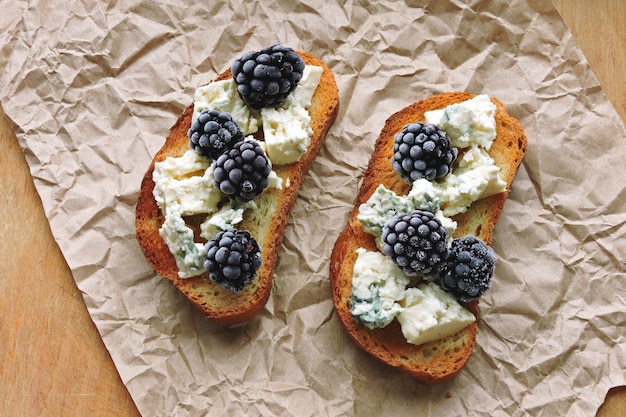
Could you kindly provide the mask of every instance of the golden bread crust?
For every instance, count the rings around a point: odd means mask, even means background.
[[[210,280],[207,273],[200,276],[185,279],[179,278],[175,260],[158,231],[164,220],[152,194],[154,187],[152,176],[155,162],[164,160],[167,156],[180,156],[189,149],[187,132],[190,126],[193,112],[193,103],[187,107],[171,130],[163,146],[157,153],[143,179],[136,209],[136,237],[146,258],[157,274],[169,280],[210,320],[227,325],[237,324],[252,318],[260,312],[267,302],[272,285],[275,266],[289,215],[295,203],[306,173],[319,152],[328,132],[336,117],[339,107],[338,89],[332,71],[318,58],[306,52],[298,52],[307,65],[321,66],[323,70],[320,82],[314,93],[310,109],[312,133],[310,146],[298,162],[282,166],[274,166],[274,170],[283,180],[283,190],[267,189],[255,201],[259,208],[255,210],[246,210],[240,228],[249,230],[260,246],[263,262],[254,280],[239,293],[232,293]],[[228,69],[215,80],[230,79],[231,73]],[[285,186],[287,178],[289,185]]]
[[[386,328],[371,330],[353,320],[350,313],[350,302],[352,286],[352,273],[357,256],[356,249],[360,247],[370,250],[376,250],[375,238],[365,231],[357,218],[359,206],[368,200],[380,184],[400,195],[406,195],[411,187],[392,168],[390,161],[393,154],[394,135],[407,124],[424,120],[424,113],[470,99],[475,96],[464,92],[453,92],[434,96],[412,104],[389,117],[375,143],[372,155],[345,228],[339,235],[332,252],[330,267],[330,278],[333,300],[337,314],[343,326],[357,345],[379,360],[410,374],[423,384],[441,383],[457,374],[470,357],[475,341],[477,329],[476,321],[454,335],[440,340],[420,345],[407,344],[396,319]],[[526,150],[527,139],[519,122],[508,114],[502,103],[495,99],[491,99],[496,105],[496,138],[489,153],[501,170],[501,174],[509,190]],[[475,235],[489,245],[492,241],[492,234],[507,197],[507,191],[475,202],[465,213],[452,217],[458,224],[455,236]],[[465,305],[478,319],[478,301]]]

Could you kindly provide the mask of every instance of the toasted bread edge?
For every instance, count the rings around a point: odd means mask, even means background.
[[[145,257],[158,275],[169,280],[210,320],[226,325],[236,324],[249,320],[258,314],[267,303],[272,287],[275,266],[288,219],[308,170],[318,154],[339,110],[339,98],[337,85],[332,71],[318,58],[309,53],[298,51],[307,65],[315,65],[323,68],[323,73],[309,109],[313,133],[307,151],[297,162],[287,165],[273,167],[283,180],[289,178],[288,185],[284,182],[283,190],[268,189],[255,201],[261,209],[246,211],[240,228],[249,230],[261,248],[263,262],[254,280],[239,293],[230,292],[209,279],[207,273],[200,276],[185,279],[179,278],[175,260],[158,231],[164,220],[152,194],[154,187],[152,176],[155,162],[164,160],[168,156],[179,156],[189,149],[187,131],[190,127],[193,110],[193,103],[187,107],[170,131],[163,146],[154,157],[143,179],[136,208],[136,237]],[[218,76],[216,81],[233,77],[228,70]]]
[[[356,248],[363,247],[369,250],[376,250],[374,237],[364,231],[357,218],[359,206],[366,201],[380,184],[400,195],[406,195],[411,188],[391,167],[390,160],[393,153],[394,135],[406,124],[424,120],[424,112],[441,108],[470,99],[475,96],[465,92],[453,92],[436,95],[411,104],[388,118],[377,140],[345,228],[339,235],[332,252],[330,266],[330,278],[333,300],[337,315],[348,334],[363,350],[382,362],[411,375],[420,383],[431,384],[444,382],[458,373],[467,362],[474,348],[477,331],[477,321],[453,335],[440,340],[420,345],[409,344],[404,337],[396,320],[385,328],[371,330],[357,323],[350,315],[351,282],[354,265],[357,257]],[[497,137],[489,152],[499,167],[509,190],[526,151],[527,139],[519,122],[508,114],[501,102],[492,98],[496,108],[496,127]],[[475,235],[490,246],[494,228],[504,206],[509,191],[497,195],[480,200],[472,205],[467,212],[453,218],[459,225],[454,236]],[[464,305],[478,318],[478,300]]]

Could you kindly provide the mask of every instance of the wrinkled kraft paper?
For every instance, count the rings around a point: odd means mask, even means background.
[[[526,415],[594,415],[610,387],[626,384],[623,325],[626,317],[623,257],[626,252],[625,170],[610,170],[626,161],[626,131],[552,4],[542,0],[369,2],[345,1],[200,2],[132,1],[107,3],[85,0],[73,2],[50,1],[12,2],[0,17],[1,106],[21,130],[17,132],[53,231],[105,343],[140,412],[145,416],[290,415],[304,416],[455,415],[521,416]],[[415,100],[454,89],[497,96],[523,125],[529,139],[528,150],[495,233],[493,246],[499,257],[494,286],[480,303],[481,318],[476,348],[466,367],[452,382],[424,387],[359,350],[342,330],[332,307],[328,277],[329,255],[337,235],[345,223],[374,142],[387,117]],[[233,329],[207,323],[169,283],[153,274],[134,239],[134,208],[142,175],[197,86],[209,82],[241,54],[277,41],[321,57],[334,71],[340,90],[340,114],[305,182],[289,222],[269,303],[257,318]]]

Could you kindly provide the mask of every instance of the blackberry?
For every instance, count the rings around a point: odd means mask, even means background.
[[[252,200],[263,192],[269,183],[269,175],[272,168],[271,163],[265,152],[256,140],[245,140],[236,143],[233,148],[220,155],[213,165],[214,173],[214,183],[216,187],[225,194],[239,202],[244,203]]]
[[[245,54],[231,64],[231,71],[237,86],[238,94],[247,105],[253,109],[258,110],[264,107],[277,107],[283,104],[289,93],[295,89],[302,76],[305,64],[302,58],[291,48],[275,44],[256,51],[252,51]]]
[[[409,214],[402,213],[389,220],[384,226],[381,237],[383,245],[383,252],[390,257],[395,264],[409,276],[417,276],[421,275],[428,280],[434,280],[445,264],[447,253],[447,241],[448,235],[447,230],[431,212],[420,210],[416,210]]]
[[[408,183],[424,178],[430,180],[444,177],[451,172],[451,165],[457,157],[458,149],[451,146],[451,142],[446,133],[432,124],[415,123],[407,125],[395,135],[392,162],[393,168]]]
[[[228,112],[221,112],[209,109],[204,109],[192,123],[188,133],[191,148],[205,157],[215,160],[221,154],[232,147],[237,142],[243,140],[244,136],[239,126]]]
[[[224,288],[233,292],[240,292],[255,276],[262,263],[261,252],[258,244],[248,231],[242,230],[231,229],[220,232],[211,240],[205,245],[206,255],[204,266],[209,273],[210,278],[219,284]]]
[[[494,251],[480,240],[473,236],[467,236],[463,238],[455,238],[452,242],[446,262],[445,269],[441,272],[440,281],[440,286],[461,301],[466,302],[474,300],[482,296],[490,287],[495,265],[496,257]]]

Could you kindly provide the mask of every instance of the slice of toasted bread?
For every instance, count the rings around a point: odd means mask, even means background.
[[[394,137],[406,124],[424,121],[424,113],[470,99],[475,96],[462,92],[453,92],[434,96],[410,105],[388,118],[375,144],[374,150],[346,226],[338,237],[331,256],[330,273],[333,301],[340,321],[357,345],[376,358],[412,375],[421,383],[440,383],[457,374],[467,361],[474,347],[477,329],[476,321],[453,335],[443,339],[420,345],[408,344],[396,319],[387,327],[371,330],[359,324],[351,317],[350,310],[353,268],[357,257],[357,248],[361,247],[373,251],[377,251],[374,236],[364,231],[357,217],[360,205],[366,202],[380,184],[400,195],[406,195],[411,187],[393,169],[390,161],[393,155]],[[526,150],[527,139],[519,122],[508,114],[501,102],[491,99],[496,106],[496,138],[488,152],[501,170],[501,175],[509,190]],[[507,197],[507,191],[475,202],[466,212],[452,218],[458,223],[454,237],[471,234],[481,239],[489,246],[492,241],[492,234]],[[478,318],[478,301],[464,305]]]
[[[267,302],[272,285],[275,266],[289,215],[295,203],[306,173],[319,152],[327,134],[337,115],[339,106],[338,90],[332,71],[318,58],[308,53],[298,52],[307,65],[321,66],[323,70],[320,82],[315,90],[309,110],[313,132],[308,149],[297,162],[280,166],[274,165],[273,169],[283,181],[283,189],[267,188],[255,201],[257,209],[245,211],[243,220],[237,228],[248,230],[257,241],[261,249],[262,264],[254,280],[239,293],[232,293],[209,279],[208,272],[196,277],[183,279],[179,277],[175,260],[159,233],[164,218],[153,196],[154,182],[152,177],[155,162],[164,160],[168,156],[180,156],[190,148],[187,133],[192,120],[193,104],[187,107],[171,130],[164,145],[157,153],[143,179],[136,209],[136,237],[145,256],[157,274],[169,280],[209,319],[226,325],[237,324],[253,317],[260,312]],[[228,69],[216,79],[222,80],[233,77]],[[262,129],[254,136],[262,141]],[[192,218],[188,219],[190,226],[197,227]]]

